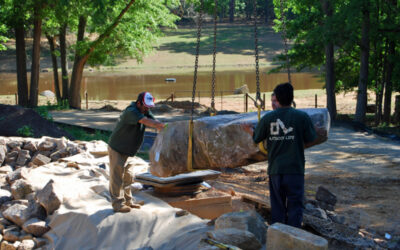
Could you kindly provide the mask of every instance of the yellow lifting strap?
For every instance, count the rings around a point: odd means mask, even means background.
[[[216,111],[215,109],[212,109],[211,113],[210,111],[210,116],[215,116],[217,112]]]
[[[194,171],[193,170],[193,143],[192,145],[193,128],[194,124],[192,118],[189,122],[188,141],[188,146],[187,163],[187,170],[190,172]]]
[[[268,155],[268,151],[265,148],[263,142],[259,142],[261,143],[258,143],[258,147],[261,152],[266,155]],[[260,122],[261,118],[261,105],[257,105],[258,111],[258,122]]]

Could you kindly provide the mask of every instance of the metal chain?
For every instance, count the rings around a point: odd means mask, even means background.
[[[255,50],[255,55],[256,73],[256,102],[261,100],[260,89],[259,70],[259,59],[258,44],[257,25],[257,0],[254,0],[254,4],[253,8],[254,14],[254,32]],[[257,103],[254,104],[257,106]]]
[[[214,32],[213,51],[213,61],[212,80],[211,101],[211,104],[212,112],[215,113],[215,90],[215,84],[216,76],[215,78],[216,59],[216,45],[217,27],[217,0],[214,0]]]
[[[284,50],[285,51],[286,61],[288,76],[288,82],[291,83],[291,76],[289,60],[288,51],[288,43],[286,25],[286,19],[284,13],[283,2],[284,1],[280,0],[280,4],[281,18],[280,18],[282,23],[283,29]]]
[[[197,38],[196,50],[195,61],[194,75],[193,86],[192,96],[191,113],[191,120],[193,120],[194,106],[195,95],[196,91],[197,75],[198,65],[199,51],[200,47],[201,31],[202,22],[203,6],[203,0],[201,0],[200,3],[200,9],[198,21]]]

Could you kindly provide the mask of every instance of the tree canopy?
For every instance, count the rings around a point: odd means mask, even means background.
[[[52,53],[56,56],[61,56],[63,89],[63,99],[67,99],[71,107],[80,108],[80,97],[82,73],[86,63],[93,65],[112,64],[125,57],[133,57],[139,61],[152,49],[156,39],[162,35],[162,27],[175,27],[175,21],[179,18],[170,12],[170,8],[175,8],[180,1],[174,0],[127,0],[123,1],[109,0],[97,0],[93,1],[83,0],[30,1],[12,0],[1,0],[0,13],[6,13],[1,18],[4,24],[0,24],[0,35],[9,30],[14,30],[17,46],[17,57],[23,60],[16,60],[19,65],[18,75],[23,77],[18,77],[18,93],[23,101],[19,103],[25,106],[29,102],[30,106],[37,106],[37,97],[35,80],[38,74],[40,48],[35,41],[41,41],[34,38],[32,67],[31,92],[29,98],[27,92],[26,69],[23,70],[26,59],[24,36],[26,30],[34,27],[33,32],[34,37],[40,37],[43,31],[50,41],[54,41],[54,37],[59,37],[60,43],[60,52],[53,49]],[[69,81],[67,55],[74,59],[72,74]],[[75,33],[76,42],[68,46],[66,37]],[[0,42],[4,41],[5,37],[0,36]]]
[[[276,31],[282,32],[286,29],[287,38],[292,42],[288,55],[290,60],[290,66],[298,70],[309,69],[320,69],[323,75],[327,72],[325,47],[331,43],[334,48],[333,66],[335,89],[335,93],[342,91],[348,91],[357,88],[359,96],[364,95],[357,103],[362,108],[355,113],[357,121],[363,122],[365,118],[366,92],[367,88],[374,91],[377,95],[376,105],[378,113],[382,108],[382,96],[386,95],[384,106],[387,123],[390,118],[390,98],[393,91],[400,91],[400,75],[398,70],[400,66],[399,53],[400,33],[398,27],[400,27],[400,4],[394,0],[387,1],[381,0],[322,0],[274,0],[275,22]],[[285,61],[285,55],[281,54],[276,60],[283,62],[278,70],[286,68]],[[286,18],[286,25],[283,25],[281,17],[283,14]],[[365,91],[361,89],[365,84]]]

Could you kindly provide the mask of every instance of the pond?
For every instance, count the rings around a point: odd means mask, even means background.
[[[177,98],[182,97],[191,97],[193,85],[193,73],[161,74],[154,73],[154,74],[139,75],[124,71],[106,72],[85,72],[82,82],[82,99],[86,90],[87,91],[89,100],[134,100],[139,92],[144,91],[149,91],[158,99],[165,99],[173,93]],[[216,77],[215,96],[226,95],[233,94],[234,90],[246,84],[252,93],[256,92],[256,77],[255,70],[246,70],[241,69],[234,71],[221,71],[216,73]],[[318,89],[323,89],[324,83],[317,74],[309,73],[292,73],[292,82],[295,90]],[[260,69],[260,90],[263,92],[271,92],[277,84],[287,81],[287,73],[281,73],[267,74],[267,69]],[[17,93],[17,82],[15,73],[2,73],[0,76],[0,95],[11,95]],[[202,97],[209,97],[211,94],[211,72],[198,72],[197,87],[196,97],[199,91]],[[53,79],[53,74],[49,72],[40,73],[39,92],[46,90],[50,90],[54,92]],[[176,79],[176,81],[164,81],[168,78]]]

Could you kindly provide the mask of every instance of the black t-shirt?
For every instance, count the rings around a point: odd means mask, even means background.
[[[253,139],[256,143],[266,140],[268,155],[268,174],[304,174],[305,159],[304,154],[304,144],[314,141],[316,138],[316,133],[311,120],[307,113],[295,109],[290,107],[291,108],[279,108],[264,115],[256,127]]]

